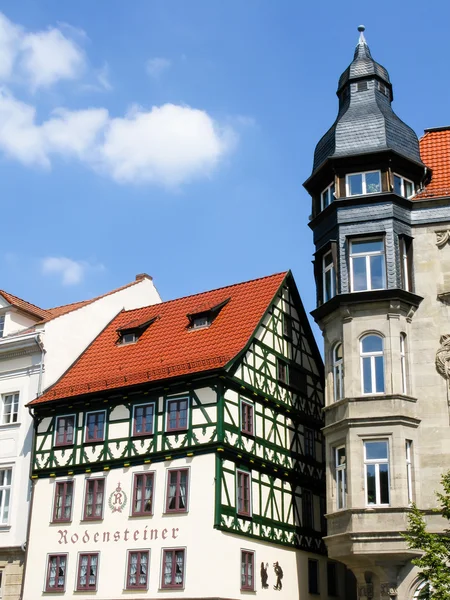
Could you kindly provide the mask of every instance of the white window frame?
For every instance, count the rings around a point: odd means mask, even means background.
[[[346,197],[353,197],[361,194],[356,194],[350,195],[350,185],[349,180],[350,176],[361,175],[362,177],[362,195],[367,195],[378,194],[382,193],[381,182],[381,170],[371,170],[373,171],[362,172],[358,172],[346,174]],[[378,172],[380,180],[380,191],[372,192],[367,192],[366,175]]]
[[[333,259],[333,255],[331,249],[323,255],[322,260],[322,271],[323,301],[324,303],[328,301],[336,295],[336,278],[335,267]],[[331,272],[331,293],[330,297],[326,297],[326,278],[328,272]],[[325,267],[325,260],[329,255],[331,258],[331,263]]]
[[[379,333],[374,332],[365,334],[360,338],[360,360],[361,382],[361,391],[362,395],[380,395],[385,394],[386,386],[385,372],[384,339]],[[382,342],[382,350],[380,351],[363,352],[363,339],[372,336],[380,338]],[[383,377],[384,387],[383,391],[376,392],[376,367],[375,358],[380,356],[383,358]],[[370,358],[371,390],[370,392],[364,392],[364,372],[363,359],[365,358]]]
[[[407,479],[407,487],[408,501],[408,505],[411,505],[413,501],[412,480],[412,447],[413,443],[412,440],[405,440],[406,465]]]
[[[336,352],[340,345],[341,346],[343,355],[343,346],[342,342],[337,342],[333,347],[332,353],[333,373],[333,398],[334,402],[336,402],[343,399],[344,395],[344,384],[343,361],[343,356],[339,359],[336,358]]]
[[[335,188],[335,181],[334,181],[328,185],[321,193],[320,198],[321,211],[322,211],[326,208],[334,201],[336,197],[335,194],[335,190],[332,193],[331,189],[334,187]],[[324,202],[323,197],[326,192],[327,198],[327,203]]]
[[[9,392],[1,394],[1,420],[0,425],[5,426],[16,426],[20,424],[19,416],[20,408],[20,391],[15,391],[13,392]],[[11,421],[8,423],[4,422],[5,414],[5,399],[9,396],[13,397],[12,405],[11,418],[15,413],[18,419],[15,421]],[[17,395],[17,410],[18,411],[14,412],[14,405],[16,404],[15,399]]]
[[[379,237],[359,238],[349,239],[350,251],[350,270],[351,292],[360,293],[360,292],[386,289],[386,261],[385,242],[384,237]],[[354,277],[353,258],[365,257],[366,279],[366,289],[362,290],[354,290]],[[370,256],[383,256],[382,266],[383,264],[383,280],[382,282],[383,286],[379,288],[372,288],[371,265]],[[383,248],[381,251],[360,252],[353,252],[353,242],[369,242],[371,241],[380,241]]]
[[[365,502],[366,506],[370,507],[377,506],[377,507],[390,506],[391,493],[390,492],[390,459],[389,461],[390,447],[389,440],[386,438],[376,438],[372,439],[363,439],[364,453],[364,480]],[[366,459],[366,443],[370,443],[372,442],[384,442],[387,446],[387,459]],[[380,464],[388,464],[388,487],[389,503],[380,503],[381,492],[379,468]],[[376,502],[371,504],[368,503],[367,474],[367,465],[375,465],[375,486]]]
[[[405,291],[411,291],[410,286],[409,268],[408,253],[406,245],[406,241],[403,236],[403,242],[401,242],[401,249],[402,255],[401,257],[403,270],[402,277],[403,281],[402,282],[404,286]]]
[[[394,172],[392,176],[397,177],[401,180],[401,196],[408,199],[413,197],[415,194],[415,186],[413,181],[399,174]],[[412,186],[413,192],[410,196],[406,196],[405,191],[405,181],[411,184]]]
[[[6,492],[9,488],[8,514],[8,518],[7,521],[3,522],[3,516],[6,503],[5,498],[6,494],[2,494],[2,498],[0,506],[0,529],[9,526],[11,522],[11,513],[13,490],[13,486],[14,482],[13,475],[13,464],[0,464],[0,471],[10,471],[11,475],[10,484],[8,485],[1,486],[1,490]]]
[[[402,332],[400,335],[400,357],[401,369],[402,389],[402,393],[406,395],[408,391],[407,378],[407,373],[406,350],[406,334]]]
[[[342,445],[335,448],[335,470],[336,492],[336,507],[339,511],[346,508],[347,484],[347,464],[346,462],[347,458],[346,445]],[[344,449],[345,455],[345,461],[342,465],[338,461],[339,450],[341,450]],[[342,487],[340,487],[340,481],[342,481]]]
[[[6,315],[5,314],[1,314],[0,317],[0,338],[3,338],[4,336],[4,330],[6,318],[5,319]],[[1,589],[0,592],[1,594]]]

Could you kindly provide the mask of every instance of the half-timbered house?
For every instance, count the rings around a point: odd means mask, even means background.
[[[100,599],[162,597],[238,599],[250,595],[272,598],[344,597],[344,573],[342,565],[327,560],[323,543],[325,488],[322,432],[323,384],[322,362],[291,273],[279,274],[131,311],[123,311],[113,319],[61,379],[30,404],[36,426],[32,473],[33,501],[23,600],[32,600],[48,593],[74,599],[82,592]]]

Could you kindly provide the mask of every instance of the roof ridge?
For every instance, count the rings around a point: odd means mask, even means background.
[[[14,294],[5,290],[0,289],[0,294],[3,295],[5,294],[23,302],[24,302],[42,311],[46,311],[49,309],[45,309]]]
[[[200,296],[227,289],[238,287],[242,285],[250,284],[255,282],[277,277],[282,275],[286,276],[289,272],[289,270],[285,271],[282,271],[265,276],[249,280],[238,282],[238,283],[211,289],[196,293],[183,296],[162,302],[156,305],[149,305],[139,308],[132,309],[128,310],[121,311],[128,314],[134,312],[157,306],[161,307],[161,306],[187,299],[188,298],[193,298],[197,296]]]
[[[73,302],[45,309],[43,310],[51,311],[59,309],[64,308],[78,304],[87,303],[93,302],[106,296],[117,292],[121,290],[141,282],[142,279],[138,280],[134,280],[131,282],[118,287],[92,298],[87,299]]]

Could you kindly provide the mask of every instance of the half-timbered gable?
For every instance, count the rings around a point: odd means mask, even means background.
[[[108,590],[134,588],[127,579],[132,564],[150,566],[150,573],[166,573],[171,559],[183,567],[178,582],[187,597],[217,597],[221,566],[205,548],[220,547],[220,554],[242,569],[221,585],[220,596],[234,599],[262,587],[268,595],[269,563],[276,577],[269,588],[277,595],[284,571],[290,578],[284,583],[290,596],[299,596],[298,570],[307,576],[310,560],[327,572],[322,539],[324,479],[321,432],[322,382],[321,361],[290,272],[136,310],[122,312],[112,321],[66,374],[31,405],[35,422],[33,469],[35,507],[39,499],[51,513],[48,547],[49,561],[62,561],[68,577],[77,578],[75,551],[97,551],[94,560],[113,562],[120,551],[130,557],[123,585],[117,572],[106,582],[98,582],[98,598],[108,598]],[[163,575],[143,576],[141,585],[156,595],[167,587]],[[42,520],[31,525],[39,539],[46,536]],[[196,587],[193,573],[201,568],[203,574],[202,588]],[[30,557],[37,561],[41,548],[30,546]],[[32,512],[48,519],[39,507]],[[261,563],[261,587],[256,581]],[[24,600],[32,600],[25,589]]]

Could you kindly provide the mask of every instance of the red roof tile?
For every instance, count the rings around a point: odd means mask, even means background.
[[[440,128],[430,129],[425,130],[425,135],[419,140],[422,161],[433,171],[431,181],[422,192],[421,192],[412,199],[417,200],[436,197],[445,197],[450,196],[450,127],[444,127]]]
[[[254,332],[287,274],[281,273],[271,276],[130,311],[123,311],[117,315],[64,375],[40,397],[29,403],[34,405],[86,393],[115,389],[135,384],[166,379],[223,367],[243,349]],[[225,298],[230,298],[210,327],[194,330],[190,328],[187,316],[202,305],[215,306]],[[146,321],[158,316],[135,344],[117,345],[118,335],[117,330],[133,321]]]
[[[43,309],[24,300],[12,294],[6,292],[0,289],[0,294],[6,299],[8,303],[15,307],[41,319],[48,319],[50,316],[50,311]]]

